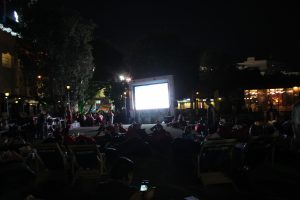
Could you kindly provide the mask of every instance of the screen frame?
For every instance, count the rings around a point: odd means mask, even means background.
[[[176,107],[175,106],[176,99],[175,97],[175,93],[174,76],[172,75],[164,75],[162,76],[156,76],[138,79],[134,79],[130,82],[128,86],[129,88],[129,111],[127,116],[129,116],[129,120],[134,121],[138,121],[142,123],[154,123],[158,120],[162,121],[164,120],[164,116],[174,116]],[[169,101],[169,105],[171,106],[167,109],[161,109],[141,110],[136,110],[135,105],[135,100],[134,87],[137,86],[157,84],[159,84],[160,83],[168,83]]]

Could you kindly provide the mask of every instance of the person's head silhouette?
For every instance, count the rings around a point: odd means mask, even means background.
[[[119,157],[116,161],[114,165],[111,170],[111,178],[115,180],[121,181],[130,185],[133,179],[134,163],[134,162],[128,158],[126,157]]]

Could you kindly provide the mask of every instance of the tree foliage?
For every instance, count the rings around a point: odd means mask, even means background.
[[[58,1],[39,1],[35,4],[30,6],[24,6],[22,10],[22,26],[23,24],[22,34],[24,38],[31,46],[30,52],[35,56],[25,63],[24,67],[30,67],[29,64],[35,64],[35,72],[42,74],[46,86],[45,89],[46,99],[50,104],[54,104],[58,101],[66,100],[66,85],[71,85],[70,96],[70,101],[74,104],[85,99],[85,92],[92,76],[94,67],[91,42],[93,39],[93,33],[95,26],[93,22],[86,20],[73,11],[65,9],[66,7]]]
[[[113,101],[114,104],[117,111],[121,111],[120,110],[123,106],[123,94],[126,89],[126,83],[122,82],[113,82],[109,84],[105,87],[105,96],[106,96]]]

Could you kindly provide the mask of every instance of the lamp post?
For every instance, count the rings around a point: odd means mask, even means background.
[[[119,80],[121,81],[125,91],[124,91],[122,96],[124,97],[124,105],[125,117],[126,123],[127,121],[128,116],[127,103],[127,97],[128,85],[132,80],[131,76],[127,73],[119,75]]]
[[[37,106],[38,112],[41,112],[42,110],[42,106],[41,101],[42,103],[42,99],[44,96],[43,91],[42,87],[43,89],[42,78],[43,78],[42,75],[39,74],[35,77],[37,78],[36,87],[36,93],[38,101],[38,105]]]
[[[10,93],[8,92],[5,93],[6,104],[7,116],[9,120],[9,109],[8,98],[10,95]]]
[[[68,104],[65,117],[66,117],[66,122],[67,128],[70,128],[72,123],[72,117],[70,105],[70,90],[71,86],[69,85],[66,86],[67,92],[67,102],[68,100],[67,104]]]
[[[70,109],[70,90],[71,86],[69,85],[66,86],[67,92],[67,99],[68,103],[67,101],[69,111]]]
[[[127,95],[126,97],[127,93],[125,91],[124,93],[124,105],[125,111],[127,109],[126,102],[126,101]]]
[[[126,91],[122,94],[124,94],[124,105],[125,117],[126,122],[127,120],[127,101],[126,103],[127,96],[127,92]]]

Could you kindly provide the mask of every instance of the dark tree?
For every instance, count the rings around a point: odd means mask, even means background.
[[[85,99],[85,92],[88,86],[89,81],[92,77],[94,71],[94,67],[91,42],[93,39],[93,33],[95,26],[93,22],[83,19],[79,14],[74,11],[70,10],[59,1],[38,1],[34,4],[24,5],[22,11],[22,35],[31,47],[30,51],[34,55],[38,55],[30,62],[30,58],[24,63],[24,67],[31,67],[28,65],[34,63],[35,69],[38,73],[42,74],[45,87],[45,99],[50,105],[54,105],[59,101],[66,100],[66,86],[71,85],[70,96],[72,106]]]

